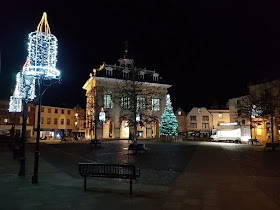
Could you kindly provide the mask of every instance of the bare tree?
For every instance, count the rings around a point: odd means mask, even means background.
[[[251,97],[253,100],[253,104],[257,107],[258,111],[258,115],[265,119],[266,119],[270,122],[271,128],[271,136],[272,150],[275,150],[274,139],[275,141],[274,130],[274,126],[276,123],[276,119],[279,115],[280,107],[280,82],[279,80],[275,80],[273,81],[264,83],[250,86],[250,93]]]
[[[160,101],[163,101],[166,93],[160,87],[155,84],[144,82],[144,77],[148,70],[141,69],[136,67],[134,68],[126,68],[127,72],[124,76],[124,79],[120,81],[115,90],[116,100],[120,108],[120,122],[125,119],[129,122],[129,126],[133,127],[136,134],[137,128],[138,123],[144,122],[147,124],[149,124],[158,120],[159,120],[157,116],[153,115],[153,111],[159,111],[160,107]],[[149,74],[145,76],[150,76]]]

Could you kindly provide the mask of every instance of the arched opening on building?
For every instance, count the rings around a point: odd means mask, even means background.
[[[128,139],[129,137],[129,131],[130,133],[129,126],[129,121],[127,119],[123,119],[125,120],[122,120],[120,130],[120,138],[123,139]]]
[[[142,122],[144,121],[139,121],[139,123],[137,125],[137,137],[141,139],[142,138],[146,138],[146,123]]]
[[[103,138],[105,139],[114,138],[114,121],[110,118],[108,119],[104,122],[103,123]]]

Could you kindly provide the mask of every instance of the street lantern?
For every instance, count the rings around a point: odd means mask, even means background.
[[[32,183],[38,183],[38,174],[39,152],[40,125],[41,113],[41,100],[43,95],[47,88],[41,93],[41,85],[43,80],[48,80],[49,84],[47,87],[51,86],[53,84],[52,80],[60,81],[60,71],[56,69],[57,55],[57,38],[51,34],[49,25],[47,19],[47,14],[44,12],[41,20],[38,26],[36,31],[29,33],[28,54],[27,59],[24,65],[22,70],[17,74],[17,82],[13,96],[10,97],[9,112],[21,112],[22,101],[24,101],[23,112],[22,137],[22,142],[20,160],[20,170],[19,175],[25,175],[25,148],[24,148],[26,136],[25,137],[26,131],[27,107],[28,100],[34,100],[36,96],[35,93],[35,84],[37,83],[38,87],[37,91],[38,113],[37,126],[36,147],[35,156],[34,171],[34,175],[32,178]]]
[[[104,111],[103,107],[102,107],[100,112],[99,115],[99,121],[101,122],[105,122],[106,116],[106,115]]]
[[[139,124],[140,120],[140,115],[138,114],[136,114],[136,122],[138,122]]]

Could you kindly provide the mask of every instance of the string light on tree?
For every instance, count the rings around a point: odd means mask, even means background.
[[[166,99],[166,105],[163,113],[161,117],[161,121],[159,125],[160,126],[159,135],[162,136],[178,136],[178,131],[177,133],[178,126],[178,122],[174,113],[171,101],[170,96],[171,95],[167,94]]]

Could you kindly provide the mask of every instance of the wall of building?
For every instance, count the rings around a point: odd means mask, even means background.
[[[121,95],[121,89],[128,84],[121,80],[109,78],[91,77],[86,83],[83,88],[88,92],[86,92],[87,100],[87,125],[86,138],[93,138],[95,134],[93,128],[94,122],[90,123],[88,119],[94,119],[95,112],[97,117],[102,107],[106,114],[106,121],[109,120],[111,121],[114,127],[113,128],[112,135],[109,135],[110,132],[107,125],[102,124],[98,122],[97,125],[96,136],[106,138],[109,136],[109,138],[121,139],[123,138],[127,139],[129,137],[125,134],[129,128],[129,132],[137,133],[131,125],[128,127],[130,128],[124,127],[126,121],[132,116],[131,112],[127,110],[121,109],[120,105]],[[137,131],[140,136],[138,137],[141,138],[152,139],[155,134],[156,126],[152,125],[152,121],[157,124],[164,110],[166,101],[165,102],[165,98],[167,93],[167,89],[171,85],[154,84],[146,83],[146,85],[139,85],[138,88],[141,87],[141,95],[145,96],[145,109],[138,111],[141,119],[141,127],[138,126]],[[105,91],[111,91],[113,103],[113,108],[106,108],[104,105],[104,95]],[[160,111],[153,111],[151,106],[153,96],[157,96],[160,100]],[[150,116],[150,119],[143,119],[143,116]],[[95,92],[92,90],[96,90],[96,95],[92,96]],[[95,106],[91,104],[95,101]],[[156,93],[154,95],[150,93]],[[145,122],[150,121],[147,123]]]
[[[211,133],[213,125],[213,119],[211,113],[204,107],[195,107],[187,114],[188,124],[188,133],[192,131],[197,132],[199,132],[199,136],[197,137],[209,137]],[[195,127],[196,124],[196,129]]]
[[[67,130],[66,135],[70,135],[73,129],[75,129],[75,123],[76,119],[74,110],[69,108],[54,107],[48,106],[41,106],[41,126],[40,124],[41,130],[41,137],[49,136],[49,138],[57,138],[56,134],[59,133],[61,134],[58,136],[61,136],[62,129]],[[37,125],[38,115],[37,116],[38,110],[38,106],[36,106],[35,129],[36,130],[37,129]],[[49,132],[42,132],[44,131],[51,131]]]
[[[218,125],[219,126],[220,123],[229,123],[230,121],[230,115],[229,110],[208,110],[212,115],[213,122],[212,123],[213,127],[211,128],[216,129]]]

